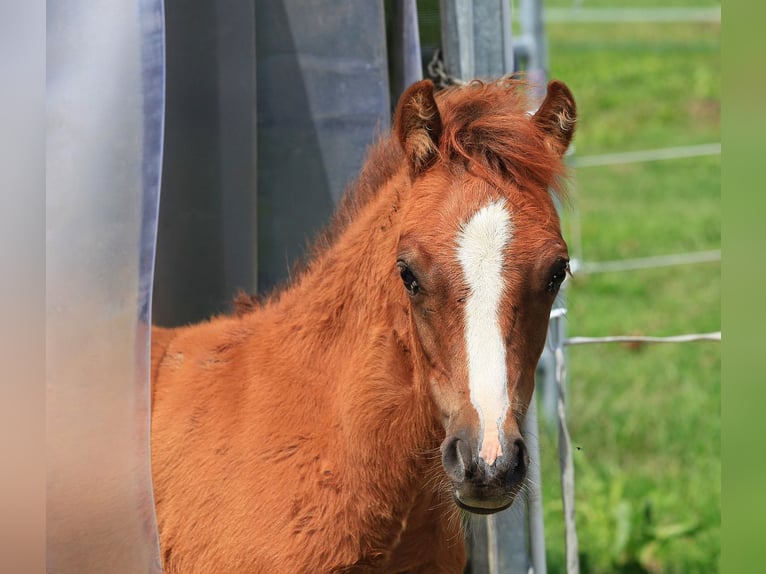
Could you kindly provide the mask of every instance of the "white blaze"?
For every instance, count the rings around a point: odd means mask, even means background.
[[[488,204],[472,216],[459,233],[457,254],[469,291],[465,304],[465,336],[467,353],[470,399],[478,413],[481,428],[479,456],[491,466],[502,451],[499,439],[500,427],[505,417],[509,402],[506,383],[506,352],[500,325],[499,309],[504,286],[502,275],[504,250],[512,238],[512,226],[510,216],[502,200]]]

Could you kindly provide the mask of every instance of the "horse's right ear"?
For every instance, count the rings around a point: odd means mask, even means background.
[[[442,131],[441,117],[434,96],[434,86],[431,80],[423,80],[412,85],[401,95],[395,115],[394,124],[394,132],[402,146],[408,161],[412,177],[419,175],[434,163],[439,158],[439,142]]]

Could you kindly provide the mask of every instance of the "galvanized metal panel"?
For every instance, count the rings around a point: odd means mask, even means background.
[[[162,143],[164,77],[162,3],[156,0],[87,2],[74,0],[47,4],[47,191],[46,195],[47,367],[47,571],[60,574],[161,572],[149,464],[149,316]]]
[[[246,2],[231,2],[166,0],[168,78],[167,85],[166,151],[164,160],[162,206],[160,212],[154,312],[156,324],[177,325],[201,320],[226,309],[237,289],[255,290],[257,262],[256,231],[255,33],[254,4]]]
[[[390,122],[390,105],[388,87],[383,2],[358,2],[351,0],[267,0],[256,4],[258,134],[258,229],[259,289],[266,290],[287,277],[290,266],[304,252],[307,242],[328,219],[344,189],[360,170],[368,147],[378,132],[385,132]]]

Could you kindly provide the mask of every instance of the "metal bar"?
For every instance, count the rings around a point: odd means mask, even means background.
[[[420,41],[416,0],[393,0],[392,7],[393,33],[391,71],[391,82],[392,98],[395,102],[407,87],[423,78]]]
[[[647,269],[670,266],[721,261],[721,250],[711,250],[691,253],[662,255],[631,259],[597,262],[578,262],[576,268],[573,265],[573,272],[594,273],[599,273]]]
[[[475,61],[474,54],[474,28],[472,4],[471,0],[440,0],[441,30],[445,69],[447,74],[465,81],[474,78],[475,74],[474,65]]]
[[[515,66],[514,43],[512,28],[513,15],[512,2],[505,0],[500,0],[500,14],[502,46],[502,56],[503,60],[502,73],[504,75],[515,71]]]
[[[541,393],[541,405],[543,421],[547,424],[553,424],[556,420],[557,397],[558,393],[555,378],[555,359],[551,347],[546,344],[537,367],[537,374],[536,389],[540,389]]]
[[[594,337],[574,337],[564,340],[561,344],[569,346],[573,345],[594,344],[622,342],[649,343],[680,343],[702,341],[721,341],[721,331],[716,332],[693,334],[688,334],[664,337],[642,336],[616,336]]]
[[[545,537],[542,492],[542,481],[540,461],[539,432],[536,397],[536,390],[533,395],[523,423],[524,439],[529,452],[530,464],[528,471],[526,492],[529,536],[529,551],[533,574],[547,574],[547,569],[545,547]]]
[[[538,0],[520,0],[520,22],[522,38],[526,39],[525,44],[528,51],[528,58],[526,70],[535,74],[542,74],[543,79],[547,78],[548,66],[548,57],[547,44],[545,40],[543,13],[543,3]],[[545,89],[544,83],[541,89]]]
[[[575,511],[574,466],[571,445],[571,441],[567,426],[565,402],[566,398],[565,389],[565,360],[563,346],[558,346],[555,350],[556,361],[557,365],[556,376],[559,387],[559,398],[557,410],[559,419],[559,457],[561,477],[562,498],[564,510],[565,529],[566,565],[566,574],[579,574],[579,547],[576,529]],[[557,317],[554,322],[563,322],[563,317]]]
[[[557,421],[557,407],[559,399],[559,384],[557,380],[557,370],[555,354],[556,349],[566,337],[564,321],[556,320],[565,316],[567,312],[564,303],[565,289],[558,297],[550,314],[548,332],[545,347],[538,365],[539,375],[537,385],[542,391],[543,418],[545,422],[551,424]]]
[[[489,515],[486,517],[487,539],[488,573],[491,574],[501,574],[499,559],[500,550],[499,545],[499,538],[497,530],[497,515]]]
[[[510,3],[506,0],[485,0],[473,4],[474,77],[488,79],[501,77],[513,71],[513,45],[510,22]]]

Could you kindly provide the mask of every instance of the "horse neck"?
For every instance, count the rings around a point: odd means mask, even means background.
[[[400,448],[403,452],[391,452],[392,456],[407,455],[432,449],[439,443],[427,383],[422,373],[419,348],[413,336],[409,303],[395,266],[399,227],[400,199],[410,184],[406,169],[401,169],[360,210],[332,245],[316,258],[292,288],[283,293],[276,305],[281,317],[299,321],[300,325],[289,329],[289,336],[299,339],[289,343],[299,345],[313,372],[325,372],[327,378],[324,382],[337,410],[336,414],[346,433],[359,437],[357,457],[379,457],[381,449]],[[384,461],[365,460],[376,467]]]

